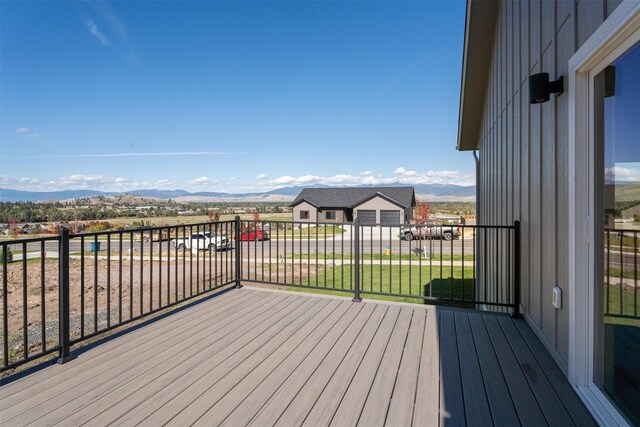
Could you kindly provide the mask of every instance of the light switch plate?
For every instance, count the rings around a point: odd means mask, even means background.
[[[553,289],[552,303],[553,307],[557,309],[561,309],[562,307],[562,289],[556,286]]]

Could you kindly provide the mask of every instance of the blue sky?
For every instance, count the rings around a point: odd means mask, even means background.
[[[77,189],[128,190],[139,188],[182,188],[194,191],[257,191],[298,184],[348,184],[393,182],[474,184],[474,164],[471,154],[455,151],[465,12],[465,1],[417,2],[30,2],[4,1],[0,2],[1,59],[0,187],[31,190]]]

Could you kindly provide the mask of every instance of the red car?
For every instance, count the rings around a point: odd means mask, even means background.
[[[269,239],[269,235],[267,231],[262,230],[258,229],[259,230],[246,230],[241,233],[240,234],[240,240],[243,241],[253,241],[258,240],[260,241]]]

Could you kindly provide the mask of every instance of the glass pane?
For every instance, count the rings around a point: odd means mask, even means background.
[[[596,297],[596,352],[595,381],[598,386],[633,424],[640,424],[640,300],[638,277],[640,225],[640,46],[636,45],[608,67],[595,80],[596,112],[596,160],[601,166],[597,187],[596,198],[603,215],[599,227],[599,267],[602,286],[602,293]]]

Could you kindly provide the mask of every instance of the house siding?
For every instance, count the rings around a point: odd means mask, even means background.
[[[587,1],[532,1],[501,2],[495,33],[490,73],[480,136],[479,163],[478,224],[511,224],[517,219],[521,220],[522,240],[522,304],[524,315],[563,370],[567,370],[568,344],[568,269],[565,261],[568,256],[568,97],[565,93],[539,105],[529,105],[528,100],[528,75],[547,71],[551,78],[567,74],[569,59],[621,2],[601,0]],[[557,285],[563,289],[564,309],[556,310],[551,306],[552,288]]]
[[[318,221],[321,222],[330,222],[341,223],[346,222],[346,219],[344,210],[340,209],[327,209],[325,210],[320,210],[318,213]],[[335,219],[327,219],[326,216],[326,212],[329,211],[335,212]]]
[[[313,222],[317,222],[318,215],[317,210],[314,206],[306,202],[302,202],[297,205],[293,207],[293,221]],[[305,220],[300,219],[300,212],[305,210],[309,210],[309,219]]]

